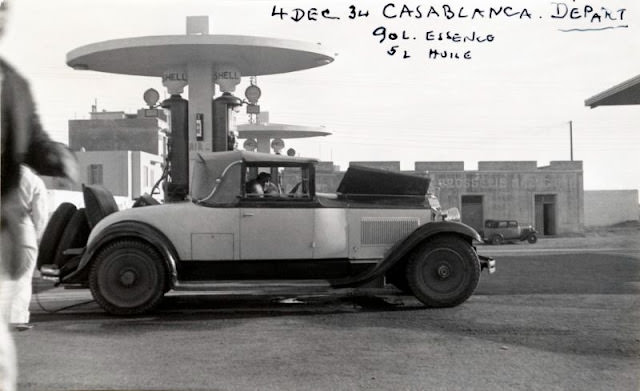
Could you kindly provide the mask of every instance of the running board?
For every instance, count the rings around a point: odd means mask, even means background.
[[[226,280],[224,281],[177,281],[173,288],[176,291],[208,291],[250,293],[255,291],[263,293],[268,292],[298,290],[304,290],[315,291],[332,289],[330,283],[325,280]]]

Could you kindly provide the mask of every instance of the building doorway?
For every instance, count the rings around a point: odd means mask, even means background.
[[[535,195],[535,229],[543,235],[555,235],[557,231],[556,226],[556,195]]]
[[[480,232],[483,228],[483,195],[463,195],[461,198],[461,218],[462,222],[470,226],[476,230]]]

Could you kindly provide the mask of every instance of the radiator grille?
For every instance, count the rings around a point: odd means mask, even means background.
[[[405,237],[418,227],[420,222],[419,218],[409,217],[366,217],[361,219],[361,245],[390,245]]]

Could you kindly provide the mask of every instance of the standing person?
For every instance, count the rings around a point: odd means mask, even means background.
[[[48,208],[46,188],[44,182],[32,170],[25,166],[21,166],[21,178],[18,195],[19,197],[18,204],[27,213],[22,216],[20,226],[22,235],[21,242],[17,245],[21,246],[21,260],[26,271],[15,282],[14,295],[10,311],[10,323],[17,330],[26,330],[32,327],[29,323],[30,317],[29,307],[32,293],[32,278],[36,263],[39,244],[47,222],[48,214]]]
[[[28,268],[23,263],[20,257],[20,246],[16,245],[21,242],[20,222],[24,214],[19,205],[19,186],[21,175],[20,164],[25,163],[41,175],[62,176],[75,180],[78,176],[75,158],[65,145],[52,141],[42,128],[32,99],[28,83],[9,65],[0,58],[0,124],[1,132],[0,221],[0,382],[0,391],[14,391],[16,387],[17,370],[14,344],[8,326],[10,318],[10,311],[13,295],[11,282],[22,276]],[[0,37],[5,28],[9,6],[8,0],[0,0]]]

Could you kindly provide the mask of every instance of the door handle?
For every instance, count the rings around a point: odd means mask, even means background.
[[[245,212],[241,215],[244,217],[251,217],[255,215],[256,214],[252,213]]]

